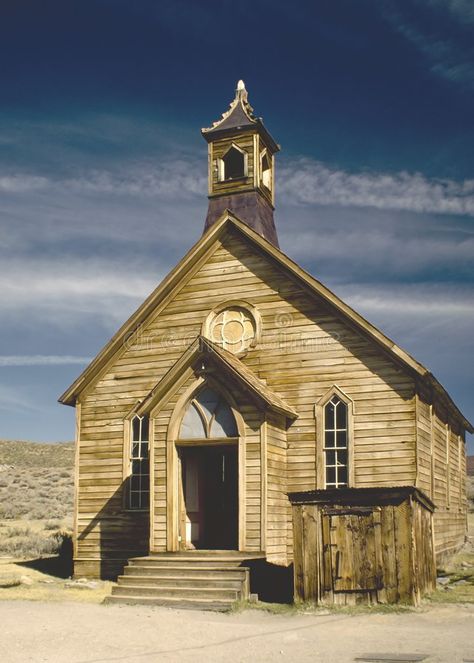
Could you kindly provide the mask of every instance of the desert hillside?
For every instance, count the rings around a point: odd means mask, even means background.
[[[0,556],[28,557],[55,552],[61,538],[59,533],[70,529],[72,522],[74,444],[70,442],[66,443],[48,444],[20,441],[0,440]]]

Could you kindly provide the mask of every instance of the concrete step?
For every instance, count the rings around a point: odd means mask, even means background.
[[[142,585],[117,585],[112,590],[112,596],[141,596],[145,597],[148,596],[163,599],[172,597],[186,599],[190,598],[201,599],[201,598],[227,600],[231,602],[238,600],[240,597],[240,591],[233,589],[209,587],[176,586]]]
[[[143,565],[137,563],[124,568],[124,575],[128,577],[137,575],[141,576],[146,575],[155,575],[177,577],[185,575],[189,577],[204,578],[213,578],[217,575],[222,575],[228,578],[239,579],[243,579],[247,573],[247,567],[239,567],[213,566],[197,567],[191,564],[147,564]]]
[[[238,591],[242,590],[242,577],[232,578],[222,574],[209,577],[198,577],[191,575],[186,571],[184,575],[177,576],[157,574],[151,575],[136,575],[138,574],[118,576],[118,586],[142,585],[168,587],[189,587],[204,588],[208,587],[213,588],[232,589]]]
[[[206,610],[224,612],[228,611],[232,608],[233,602],[227,600],[205,599],[202,598],[198,599],[191,598],[185,599],[173,597],[161,598],[146,596],[134,595],[124,596],[118,596],[112,595],[104,599],[104,604],[146,605],[161,606],[171,608],[182,609]]]

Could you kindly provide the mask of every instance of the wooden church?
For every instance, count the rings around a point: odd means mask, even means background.
[[[240,81],[228,112],[201,133],[208,144],[209,205],[204,234],[61,397],[59,402],[76,407],[76,455],[74,561],[75,577],[120,577],[112,599],[219,608],[264,587],[264,577],[274,586],[293,574],[295,599],[337,602],[414,599],[433,586],[435,557],[451,554],[463,543],[466,531],[465,432],[474,430],[433,374],[279,250],[274,218],[276,142],[250,106],[244,84]]]

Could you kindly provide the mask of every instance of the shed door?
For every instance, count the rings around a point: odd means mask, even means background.
[[[374,515],[379,516],[373,513],[351,513],[345,512],[336,515],[334,513],[322,516],[330,522],[325,523],[324,531],[329,533],[330,560],[333,591],[368,591],[380,588],[380,575],[378,571],[376,541]]]

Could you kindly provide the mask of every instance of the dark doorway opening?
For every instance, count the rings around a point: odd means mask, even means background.
[[[231,550],[238,550],[238,444],[216,446],[207,444],[180,448],[179,453],[181,464],[181,486],[180,533],[182,549]]]

